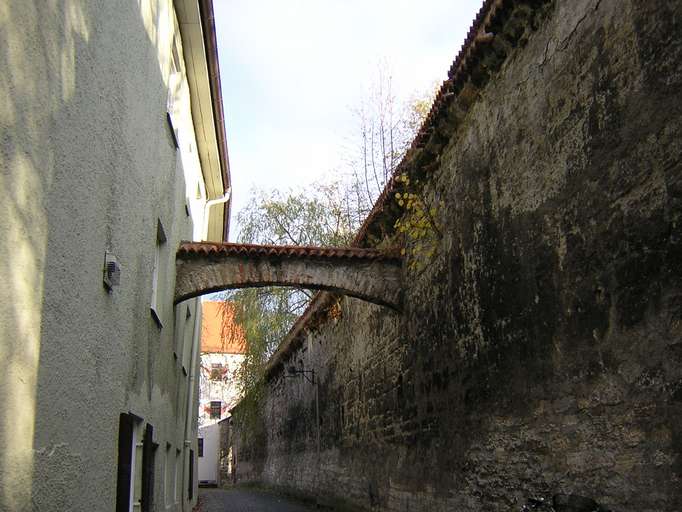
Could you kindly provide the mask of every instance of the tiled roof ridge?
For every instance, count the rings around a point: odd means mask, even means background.
[[[363,243],[368,235],[369,229],[384,208],[396,185],[396,179],[413,158],[415,152],[425,146],[427,141],[434,132],[436,122],[441,113],[445,110],[455,95],[454,91],[455,85],[465,82],[468,77],[467,61],[471,61],[474,53],[483,44],[487,45],[491,39],[491,35],[486,31],[494,15],[505,3],[509,4],[512,0],[484,0],[483,4],[479,10],[456,57],[448,71],[448,78],[442,83],[422,124],[406,153],[395,169],[393,174],[385,186],[367,217],[358,231],[353,241],[353,245],[359,245]]]
[[[203,242],[194,242],[182,241],[178,249],[178,255],[185,256],[204,256],[212,254],[223,254],[253,256],[297,257],[322,258],[344,258],[374,260],[387,260],[400,259],[399,253],[394,250],[382,250],[374,248],[346,247],[337,247],[254,244]]]
[[[469,65],[476,63],[476,54],[489,46],[494,37],[488,31],[496,14],[504,7],[514,4],[515,0],[484,0],[468,32],[459,52],[448,71],[448,78],[442,83],[429,111],[410,147],[396,168],[352,242],[353,246],[359,247],[366,243],[371,228],[384,210],[396,187],[396,178],[406,170],[418,152],[427,146],[427,142],[436,132],[437,123],[470,75]],[[276,369],[280,361],[296,348],[305,330],[312,328],[311,324],[314,319],[322,317],[326,309],[332,304],[336,297],[328,292],[318,292],[314,296],[307,308],[294,324],[266,365],[266,377],[270,377]]]

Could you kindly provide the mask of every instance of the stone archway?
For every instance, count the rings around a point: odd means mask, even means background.
[[[401,258],[395,254],[373,249],[259,245],[224,243],[205,243],[183,242],[179,247],[176,258],[176,276],[175,303],[200,295],[227,289],[269,286],[289,286],[299,288],[324,290],[351,296],[395,309],[400,309],[401,282]]]

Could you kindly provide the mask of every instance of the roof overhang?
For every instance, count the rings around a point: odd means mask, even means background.
[[[207,193],[207,199],[215,199],[230,191],[230,172],[225,130],[220,78],[212,0],[173,0],[182,40],[183,53],[190,93],[190,102],[198,152]],[[228,239],[231,199],[227,203],[214,205],[210,211],[208,231],[208,241],[223,241]]]

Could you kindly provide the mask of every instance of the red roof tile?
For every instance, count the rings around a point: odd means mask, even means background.
[[[392,260],[399,261],[401,256],[395,251],[386,251],[375,249],[366,249],[355,247],[326,247],[304,246],[284,246],[226,243],[198,242],[182,242],[177,252],[178,257],[188,258],[212,255],[226,255],[250,257],[259,257],[266,256],[286,258],[322,258],[376,260]]]
[[[218,353],[241,354],[246,353],[246,340],[244,331],[241,325],[235,322],[235,309],[233,303],[218,301],[202,301],[201,353]]]
[[[354,238],[353,245],[359,246],[364,242],[372,225],[377,221],[377,217],[384,209],[396,186],[396,176],[402,173],[407,164],[412,158],[414,151],[423,147],[435,129],[437,119],[455,97],[454,90],[455,85],[465,82],[469,76],[469,70],[467,64],[473,61],[473,56],[480,50],[482,46],[487,47],[491,38],[487,31],[495,14],[505,3],[509,4],[511,0],[484,0],[471,26],[459,52],[448,72],[448,79],[442,83],[429,111],[410,147],[376,201],[371,211]]]
[[[353,241],[353,246],[361,246],[367,242],[368,235],[373,225],[381,220],[381,215],[384,211],[397,186],[396,177],[403,173],[417,150],[423,148],[435,130],[439,116],[445,111],[456,96],[457,87],[466,82],[470,75],[472,64],[482,49],[488,48],[493,36],[487,32],[495,15],[505,6],[511,4],[513,0],[484,0],[471,26],[459,52],[448,72],[448,78],[442,84],[424,121],[410,147],[376,201],[371,211],[360,228]],[[311,301],[308,307],[292,328],[268,362],[267,374],[271,376],[279,364],[296,346],[308,324],[330,304],[333,296],[327,292],[318,292]]]

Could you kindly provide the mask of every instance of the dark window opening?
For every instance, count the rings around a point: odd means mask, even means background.
[[[141,506],[142,512],[150,512],[154,510],[154,506],[153,502],[154,492],[155,457],[158,444],[153,442],[153,425],[147,424],[145,430],[142,451],[142,471]]]
[[[193,499],[194,484],[194,451],[190,449],[189,463],[188,488],[188,497],[190,501]],[[202,443],[203,445],[203,439],[201,439]]]
[[[213,381],[218,381],[222,380],[226,373],[227,369],[221,364],[216,364],[212,364],[209,378]]]
[[[202,438],[198,438],[198,457],[203,457],[203,445],[204,439]]]
[[[134,419],[131,414],[121,413],[119,420],[118,459],[116,498],[116,512],[128,512],[130,503],[130,490],[131,472],[133,460],[132,460]]]
[[[221,408],[222,402],[220,401],[211,401],[210,404],[210,419],[220,419],[221,417]]]

